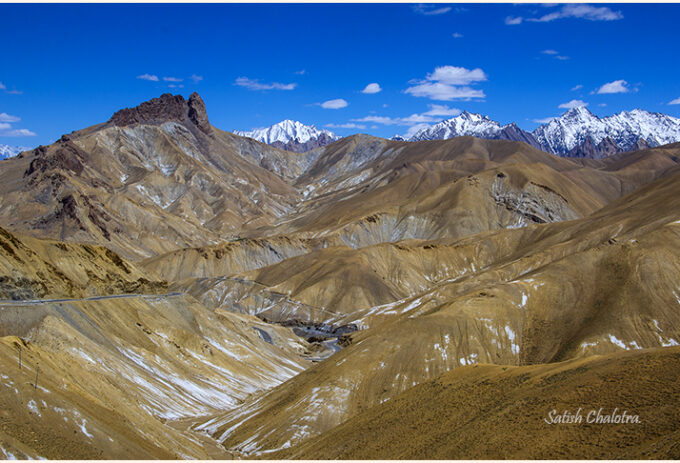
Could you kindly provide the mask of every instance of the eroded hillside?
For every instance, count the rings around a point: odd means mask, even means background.
[[[581,432],[568,435],[582,442],[583,458],[677,457],[675,422],[662,403],[675,404],[674,374],[680,337],[680,144],[668,145],[596,160],[559,158],[519,142],[468,137],[412,143],[355,135],[303,154],[291,153],[213,128],[201,98],[166,95],[116,113],[106,122],[74,133],[0,164],[0,347],[2,354],[0,447],[7,457],[92,458],[394,457],[398,458],[563,457],[568,441],[548,436],[532,449],[515,445],[493,453],[514,438],[516,426],[526,430],[528,439],[544,432],[527,416],[527,396],[546,406],[572,385],[599,392],[582,396],[594,404],[615,399],[661,420],[637,434],[619,433],[600,447]],[[459,431],[488,430],[511,410],[526,417],[487,439],[447,438],[427,427],[442,402],[456,409],[450,420],[472,417]],[[393,418],[416,404],[423,410],[411,432]],[[661,384],[648,404],[631,399],[632,389],[650,389],[650,376]],[[412,437],[412,451],[385,443],[404,431]],[[616,382],[622,369],[635,370],[635,380],[620,388]],[[502,410],[490,409],[489,396],[503,393]],[[380,427],[370,445],[354,445]],[[477,394],[461,402],[461,390]],[[577,395],[563,402],[576,405]]]

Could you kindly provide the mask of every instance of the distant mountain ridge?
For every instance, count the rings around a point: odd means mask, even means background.
[[[287,119],[269,127],[261,128],[250,131],[234,131],[233,133],[237,135],[251,138],[256,140],[285,150],[299,153],[308,151],[315,148],[325,146],[341,138],[340,136],[326,129],[318,129],[312,125],[306,125],[294,120]]]
[[[603,141],[610,139],[605,143],[615,145],[620,151],[629,151],[648,146],[652,147],[680,141],[680,119],[659,113],[654,113],[638,109],[627,111],[601,118],[593,114],[585,107],[579,107],[568,110],[565,114],[537,128],[533,133],[537,140],[551,153],[564,155],[586,144],[600,145]]]
[[[522,141],[536,148],[542,149],[542,145],[536,140],[532,134],[521,129],[514,123],[508,124],[504,126],[484,115],[464,111],[464,112],[457,116],[421,130],[408,139],[408,141],[417,141],[454,138],[460,136],[474,136],[479,138],[492,139],[499,139],[513,141]]]
[[[6,145],[0,144],[0,159],[5,159],[16,155],[23,151],[32,149],[28,147]]]
[[[392,138],[411,141],[446,139],[462,136],[474,136],[480,138],[520,141],[553,154],[570,157],[602,158],[616,153],[647,148],[680,141],[680,119],[660,113],[654,113],[638,109],[627,111],[601,118],[593,114],[585,107],[578,107],[569,110],[561,116],[553,119],[531,132],[524,131],[514,123],[502,125],[486,116],[465,111],[459,115],[420,130],[410,138],[398,137]]]

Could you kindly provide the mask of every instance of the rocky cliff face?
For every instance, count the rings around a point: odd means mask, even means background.
[[[183,123],[189,122],[206,134],[210,134],[212,129],[209,123],[205,105],[198,93],[193,93],[187,102],[181,95],[163,94],[158,98],[154,98],[133,108],[127,108],[117,111],[111,118],[109,123],[120,127],[129,126],[135,124],[159,124],[172,121]]]

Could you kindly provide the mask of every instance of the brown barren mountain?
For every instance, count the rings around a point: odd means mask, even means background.
[[[677,458],[677,366],[680,328],[680,143],[597,159],[556,157],[519,142],[461,138],[407,143],[358,134],[298,155],[219,130],[211,125],[202,98],[166,95],[115,113],[109,121],[63,136],[59,141],[0,163],[0,375],[0,449],[7,458],[230,458],[235,457],[340,458]],[[644,420],[640,426],[602,428],[549,426],[542,421],[551,409],[576,408],[627,408]]]

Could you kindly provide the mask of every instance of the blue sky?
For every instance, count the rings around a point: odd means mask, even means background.
[[[330,129],[342,135],[360,132],[386,137],[415,130],[416,125],[448,118],[462,110],[483,113],[502,123],[515,122],[526,130],[534,130],[539,120],[564,113],[566,107],[583,102],[598,116],[638,108],[680,116],[680,93],[679,5],[671,4],[427,4],[260,4],[192,5],[127,4],[1,5],[3,61],[0,71],[0,143],[27,146],[50,143],[65,133],[108,120],[113,112],[167,92],[187,95],[197,90],[205,100],[211,124],[225,130],[248,129],[270,125],[286,118]]]

